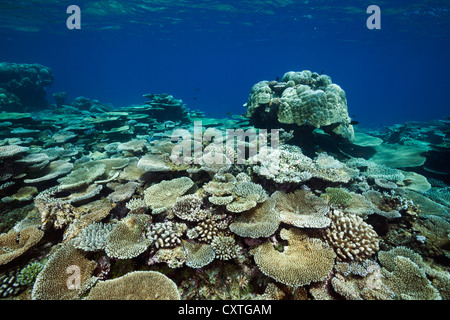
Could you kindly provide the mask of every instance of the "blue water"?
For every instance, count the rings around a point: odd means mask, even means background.
[[[73,1],[1,1],[0,6],[0,61],[23,63],[39,63],[51,68],[55,76],[53,86],[48,89],[47,100],[53,104],[51,93],[66,90],[70,101],[80,95],[118,106],[124,106],[145,101],[142,95],[148,93],[168,93],[184,101],[189,109],[199,109],[217,117],[224,117],[227,112],[242,114],[252,86],[259,81],[280,79],[286,71],[300,71],[306,69],[328,75],[346,91],[350,115],[364,127],[375,127],[410,121],[426,121],[450,116],[449,64],[450,48],[450,2],[442,1],[305,1]],[[71,3],[81,7],[81,30],[67,30],[66,25],[66,9]],[[373,3],[381,8],[381,30],[369,30],[366,26],[366,8]]]

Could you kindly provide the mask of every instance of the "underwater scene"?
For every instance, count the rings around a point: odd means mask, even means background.
[[[450,294],[450,33],[450,2],[444,1],[229,0],[186,0],[0,1],[0,300],[245,300],[249,303],[282,300],[450,300]],[[248,304],[246,308],[221,309],[223,314],[270,314],[270,305]],[[183,305],[176,313],[209,316],[206,310]]]

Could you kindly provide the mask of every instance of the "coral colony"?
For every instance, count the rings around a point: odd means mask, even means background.
[[[84,97],[68,101],[64,92],[54,94],[55,105],[45,101],[45,88],[53,82],[52,70],[42,65],[0,63],[0,215],[0,297],[10,299],[232,299],[253,300],[276,299],[367,299],[450,299],[450,262],[449,181],[427,173],[448,173],[448,168],[436,160],[449,146],[447,136],[450,122],[446,120],[420,125],[413,123],[392,127],[385,131],[363,131],[354,127],[348,113],[345,91],[328,76],[308,71],[287,72],[280,81],[260,81],[252,87],[246,105],[246,115],[221,119],[207,118],[202,111],[189,110],[183,102],[167,94],[146,94],[141,104],[118,108]],[[187,314],[194,312],[187,304],[180,312]]]

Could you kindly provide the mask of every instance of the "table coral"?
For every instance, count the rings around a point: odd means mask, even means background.
[[[169,278],[160,272],[152,271],[134,271],[115,279],[98,282],[90,291],[88,296],[85,298],[88,300],[179,300],[180,296],[176,284]]]
[[[281,238],[288,241],[288,245],[285,247],[283,252],[277,251],[270,242],[266,242],[259,247],[254,256],[255,262],[263,273],[279,282],[295,287],[309,284],[312,282],[323,281],[332,270],[336,256],[333,250],[320,240],[313,238],[309,238],[302,233],[299,229],[283,229],[280,233]]]

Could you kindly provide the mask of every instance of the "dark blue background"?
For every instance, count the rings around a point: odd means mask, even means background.
[[[0,34],[1,44],[0,61],[24,63],[38,63],[51,67],[56,78],[53,85],[48,91],[48,101],[53,102],[50,93],[58,91],[67,91],[70,100],[81,95],[118,106],[124,106],[145,101],[142,95],[148,93],[168,93],[184,101],[190,109],[202,109],[213,116],[222,117],[228,112],[242,114],[252,86],[259,81],[280,79],[286,71],[300,71],[306,69],[327,74],[346,91],[350,115],[364,127],[394,124],[412,120],[425,121],[450,115],[449,63],[450,47],[447,34],[439,35],[439,30],[430,19],[425,26],[433,27],[429,34],[423,30],[424,25],[413,25],[422,18],[416,13],[408,31],[402,30],[391,17],[382,17],[382,30],[368,30],[365,25],[367,17],[364,4],[359,4],[363,12],[356,21],[331,22],[334,14],[330,9],[329,17],[321,13],[321,19],[305,18],[306,11],[281,11],[269,21],[255,17],[253,29],[248,30],[231,17],[227,26],[218,28],[214,17],[199,16],[197,20],[193,13],[178,14],[180,18],[185,17],[198,23],[191,31],[188,24],[176,26],[155,25],[149,28],[121,20],[109,20],[105,28],[95,27],[94,18],[82,16],[82,29],[68,31],[65,26],[66,13],[60,14],[61,21],[42,27],[40,32],[21,32],[2,30]],[[409,23],[406,16],[401,27]]]

